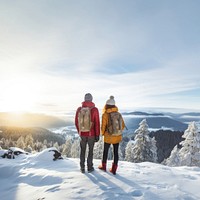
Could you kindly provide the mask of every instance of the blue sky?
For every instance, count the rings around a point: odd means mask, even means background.
[[[196,0],[179,0],[175,1],[169,0],[124,0],[83,0],[47,0],[41,0],[25,1],[0,1],[0,82],[0,111],[23,111],[56,114],[71,112],[75,110],[83,100],[84,94],[88,92],[92,93],[96,105],[101,110],[110,95],[114,95],[118,107],[122,110],[134,110],[140,108],[183,108],[191,110],[199,110],[200,92],[200,15],[199,11],[200,1]]]

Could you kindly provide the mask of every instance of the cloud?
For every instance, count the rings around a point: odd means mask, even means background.
[[[199,18],[198,3],[180,3],[171,1],[165,2],[155,1],[151,2],[137,1],[122,2],[118,1],[80,1],[76,2],[68,1],[51,1],[47,3],[43,1],[12,3],[4,2],[0,9],[0,20],[1,24],[0,33],[1,42],[0,59],[0,69],[1,89],[11,80],[16,83],[20,81],[29,86],[35,98],[35,109],[40,111],[73,110],[80,104],[86,91],[94,94],[94,99],[99,107],[103,107],[104,103],[112,93],[121,107],[128,107],[148,105],[153,106],[164,104],[171,98],[170,106],[178,106],[180,101],[179,94],[185,91],[196,90],[200,87],[198,75],[200,71],[198,64],[200,63],[199,56],[200,49],[199,45],[199,28],[197,19]]]

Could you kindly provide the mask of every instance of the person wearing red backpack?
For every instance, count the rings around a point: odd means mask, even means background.
[[[118,154],[119,144],[122,140],[122,132],[125,127],[125,124],[123,119],[121,115],[118,111],[118,107],[115,105],[115,101],[113,96],[110,96],[110,99],[107,100],[104,109],[102,116],[102,120],[101,131],[104,138],[104,147],[103,154],[102,163],[98,168],[101,170],[106,171],[106,168],[108,153],[111,143],[113,146],[113,151],[114,157],[113,161],[112,166],[110,169],[110,172],[114,174],[115,176],[118,165],[119,156]],[[114,124],[112,119],[111,119],[113,114],[113,117],[116,113],[117,114],[121,117],[120,118],[118,122],[117,121],[118,127],[115,127],[111,128],[112,123]],[[116,129],[119,129],[118,132],[114,133]]]
[[[75,125],[78,132],[81,140],[80,143],[80,150],[81,148],[80,155],[80,169],[82,173],[85,173],[85,160],[86,148],[88,144],[89,150],[87,160],[87,169],[89,173],[93,171],[94,171],[93,162],[93,151],[95,142],[98,142],[100,133],[100,126],[99,113],[98,109],[92,101],[93,99],[92,95],[90,93],[86,93],[88,94],[85,94],[84,101],[82,102],[82,106],[77,109],[75,117]]]

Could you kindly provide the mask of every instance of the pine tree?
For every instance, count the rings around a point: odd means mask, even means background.
[[[100,137],[99,141],[95,143],[94,147],[94,151],[93,156],[95,159],[102,159],[103,151],[103,139],[104,138]]]
[[[125,160],[124,159],[122,148],[124,147],[120,146],[121,143],[120,142],[118,151],[119,156],[119,160],[121,161]]]
[[[60,151],[58,142],[55,142],[53,146],[54,147],[59,151]],[[47,148],[47,147],[46,146],[46,148]]]
[[[125,160],[125,157],[126,147],[129,141],[129,138],[128,141],[124,141],[124,137],[121,143],[120,141],[119,148],[121,152],[121,160]]]
[[[37,152],[41,152],[39,151],[43,150],[43,143],[38,141],[38,139],[34,144],[34,150]]]
[[[125,149],[125,160],[129,162],[133,162],[134,161],[133,156],[133,152],[134,142],[135,141],[131,140],[127,143],[127,145]]]
[[[71,138],[67,138],[67,139],[64,145],[63,144],[63,149],[62,154],[65,155],[67,156],[65,157],[71,157],[71,154],[72,142]]]
[[[5,142],[4,147],[5,145],[5,149],[9,149],[10,145],[9,147],[10,143],[10,139],[6,139]]]
[[[135,136],[133,148],[132,150],[133,162],[142,162],[146,161],[153,162],[157,162],[157,151],[156,142],[154,138],[150,138],[149,134],[148,125],[146,121],[146,119],[145,119],[140,122],[139,127],[135,132],[136,136]]]
[[[10,137],[8,141],[8,146],[11,147],[17,146],[16,145],[16,141],[13,141]]]
[[[46,139],[44,139],[43,144],[43,145],[47,146],[48,143]]]
[[[22,149],[26,148],[25,147],[24,137],[23,136],[19,136],[21,137],[17,140],[16,145],[18,147]]]
[[[25,146],[28,147],[29,150],[31,148],[32,149],[34,145],[32,144],[34,144],[34,140],[31,134],[28,134],[25,138]]]
[[[185,165],[190,166],[200,166],[200,134],[196,125],[195,122],[191,122],[188,126],[188,128],[184,133],[182,137],[186,139],[180,143],[182,146],[182,147],[179,152],[180,160],[180,164],[181,166]]]
[[[27,147],[26,146],[24,150],[29,153],[32,153],[32,148],[29,144]]]
[[[170,157],[166,159],[162,162],[162,164],[170,166],[178,166],[180,162],[179,154],[179,150],[177,145],[176,145],[171,152]]]
[[[0,146],[3,148],[1,149],[5,149],[5,138],[2,138],[0,141]]]
[[[151,147],[150,145],[151,149],[150,147],[152,154],[152,162],[157,162],[158,158],[157,153],[157,149],[155,137],[154,136],[151,140]]]
[[[185,131],[182,137],[186,139],[179,143],[183,147],[179,150],[176,145],[171,153],[170,157],[166,160],[164,164],[171,166],[196,166],[200,167],[200,134],[196,125],[195,122],[191,122],[188,126],[188,127]]]
[[[75,139],[72,145],[71,152],[71,157],[74,158],[79,158],[80,152],[80,141],[78,138],[76,141]]]

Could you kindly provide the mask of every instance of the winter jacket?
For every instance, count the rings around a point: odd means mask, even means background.
[[[76,112],[75,121],[75,125],[77,130],[81,137],[82,136],[99,136],[100,134],[100,127],[99,112],[97,108],[96,108],[94,103],[90,101],[86,101],[82,102],[82,107],[79,107]],[[90,107],[91,109],[91,116],[92,126],[90,132],[83,132],[79,133],[78,119],[78,115],[80,110],[83,107]]]
[[[118,108],[116,107],[112,107],[114,108],[110,108],[106,110],[105,111],[102,116],[102,121],[101,130],[102,134],[104,137],[104,142],[107,143],[112,144],[116,144],[120,142],[121,142],[122,138],[122,135],[112,135],[108,133],[106,129],[107,129],[108,121],[109,116],[108,113],[115,112],[119,111],[118,110]],[[122,122],[122,129],[124,129],[125,125],[124,120]]]

